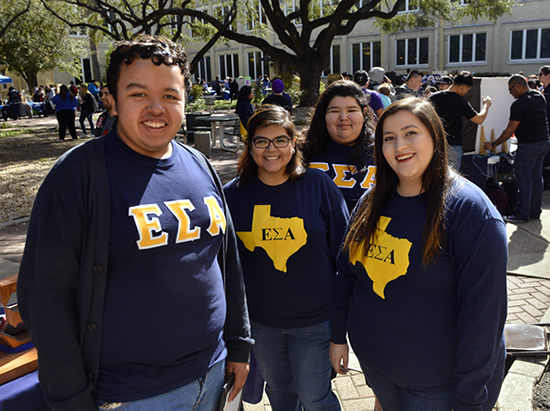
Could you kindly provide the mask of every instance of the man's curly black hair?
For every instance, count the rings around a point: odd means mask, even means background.
[[[154,64],[159,65],[164,64],[168,66],[177,65],[180,69],[184,79],[186,94],[188,94],[191,86],[189,64],[187,55],[183,47],[165,38],[157,36],[142,35],[133,40],[129,40],[119,41],[115,43],[115,50],[111,53],[110,62],[107,72],[107,85],[115,101],[117,101],[117,83],[120,76],[120,72],[122,64],[130,65],[136,57],[144,59],[151,59]]]

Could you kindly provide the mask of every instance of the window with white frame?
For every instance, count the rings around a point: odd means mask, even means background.
[[[81,78],[83,82],[88,83],[92,81],[93,81],[91,62],[89,58],[81,58]]]
[[[414,66],[427,65],[429,61],[429,40],[426,36],[425,38],[401,39],[396,41],[396,66]]]
[[[223,22],[227,13],[228,15],[230,11],[230,6],[224,6],[222,7],[217,7],[215,10],[215,15],[219,21],[223,23]],[[234,20],[231,25],[230,24],[229,29],[235,31]]]
[[[253,29],[257,23],[267,24],[267,18],[259,1],[260,0],[255,0],[250,3],[250,10],[248,10],[246,22],[246,29],[249,31],[253,30]]]
[[[210,56],[205,56],[198,61],[196,77],[206,81],[209,82],[212,80],[211,63],[211,61]]]
[[[247,53],[248,67],[248,74],[252,79],[256,79],[264,75],[268,75],[269,73],[268,61],[264,58],[264,54],[260,50],[255,52],[251,52]]]
[[[404,3],[399,6],[398,11],[399,12],[405,12],[414,11],[418,10],[418,7],[416,3],[416,0],[405,0]]]
[[[69,35],[72,37],[87,37],[87,28],[85,27],[71,27],[73,28],[69,28]]]
[[[351,64],[353,72],[360,70],[368,70],[373,67],[381,66],[381,41],[373,41],[369,42],[355,43],[351,45],[352,49],[352,59]]]
[[[200,37],[200,27],[205,23],[204,19],[199,19],[195,17],[191,17],[190,22],[191,33],[190,33],[192,38],[196,38]],[[204,12],[204,10],[198,10],[196,11],[203,12]]]
[[[330,52],[330,57],[329,62],[322,74],[322,76],[326,76],[329,74],[341,73],[340,62],[340,45],[332,45]]]
[[[514,61],[529,60],[537,60],[550,58],[550,28],[539,28],[537,29],[526,29],[514,31],[511,32],[510,49],[510,60]]]
[[[238,54],[228,54],[224,55],[218,55],[219,69],[219,75],[222,80],[228,77],[239,77]]]
[[[449,35],[449,63],[466,63],[485,62],[486,58],[486,49],[487,37],[486,33],[474,33],[470,34]]]
[[[456,3],[461,6],[462,6],[466,5],[470,3],[470,0],[451,0],[451,1]]]

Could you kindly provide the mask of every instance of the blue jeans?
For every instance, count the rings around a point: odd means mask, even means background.
[[[81,111],[79,120],[83,134],[86,134],[85,119],[87,119],[90,125],[92,135],[94,134],[93,113],[94,112],[89,113]]]
[[[519,144],[514,159],[514,170],[516,186],[518,190],[518,206],[515,212],[516,216],[526,220],[530,218],[538,219],[542,211],[542,196],[544,187],[543,174],[543,161],[546,154],[550,148],[550,142],[546,140],[541,142],[524,144]]]
[[[251,321],[252,335],[255,341],[253,349],[261,375],[267,382],[266,391],[273,411],[291,411],[303,409],[307,411],[314,410],[340,410],[340,404],[331,387],[331,365],[329,357],[330,329],[328,321],[312,326],[300,328],[284,329],[269,327]]]
[[[372,389],[378,399],[383,410],[396,411],[451,411],[452,395],[450,391],[436,392],[430,392],[408,389],[397,385],[390,381],[384,376],[361,364],[367,383]],[[504,377],[504,364],[493,376],[487,385],[488,397],[482,407],[482,411],[491,411],[497,400]]]
[[[168,410],[191,411],[217,411],[221,398],[225,375],[225,361],[220,361],[210,368],[208,372],[205,376],[186,385],[166,393],[145,399],[121,403],[105,403],[99,402],[98,410],[135,411]]]
[[[463,155],[463,146],[449,145],[448,148],[448,164],[452,167],[457,171],[460,171],[462,157]]]

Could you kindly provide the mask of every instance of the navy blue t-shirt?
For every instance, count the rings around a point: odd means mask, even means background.
[[[217,259],[226,224],[221,197],[209,173],[192,154],[177,144],[172,143],[173,152],[170,158],[160,160],[141,155],[133,151],[113,133],[106,137],[106,155],[110,187],[111,209],[108,273],[102,334],[101,366],[97,386],[97,398],[110,402],[132,401],[164,393],[204,376],[209,368],[226,357],[226,351],[222,337],[226,313],[226,304],[221,271]]]
[[[247,185],[234,180],[227,184],[224,189],[236,232],[247,293],[247,300],[251,319],[266,326],[278,328],[297,328],[311,326],[328,320],[331,312],[333,287],[336,271],[336,259],[349,216],[341,194],[328,177],[316,170],[308,169],[303,176],[294,181],[289,181],[277,186],[269,186],[256,179]]]
[[[374,186],[375,182],[375,171],[374,160],[371,152],[364,160],[364,165],[360,171],[351,162],[351,155],[354,147],[340,144],[330,141],[325,150],[315,155],[310,162],[309,167],[319,169],[325,172],[333,181],[340,190],[343,195],[349,210],[351,212],[365,191]]]

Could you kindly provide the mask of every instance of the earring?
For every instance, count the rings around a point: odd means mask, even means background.
[[[295,149],[293,146],[291,153],[294,154],[295,153]]]

